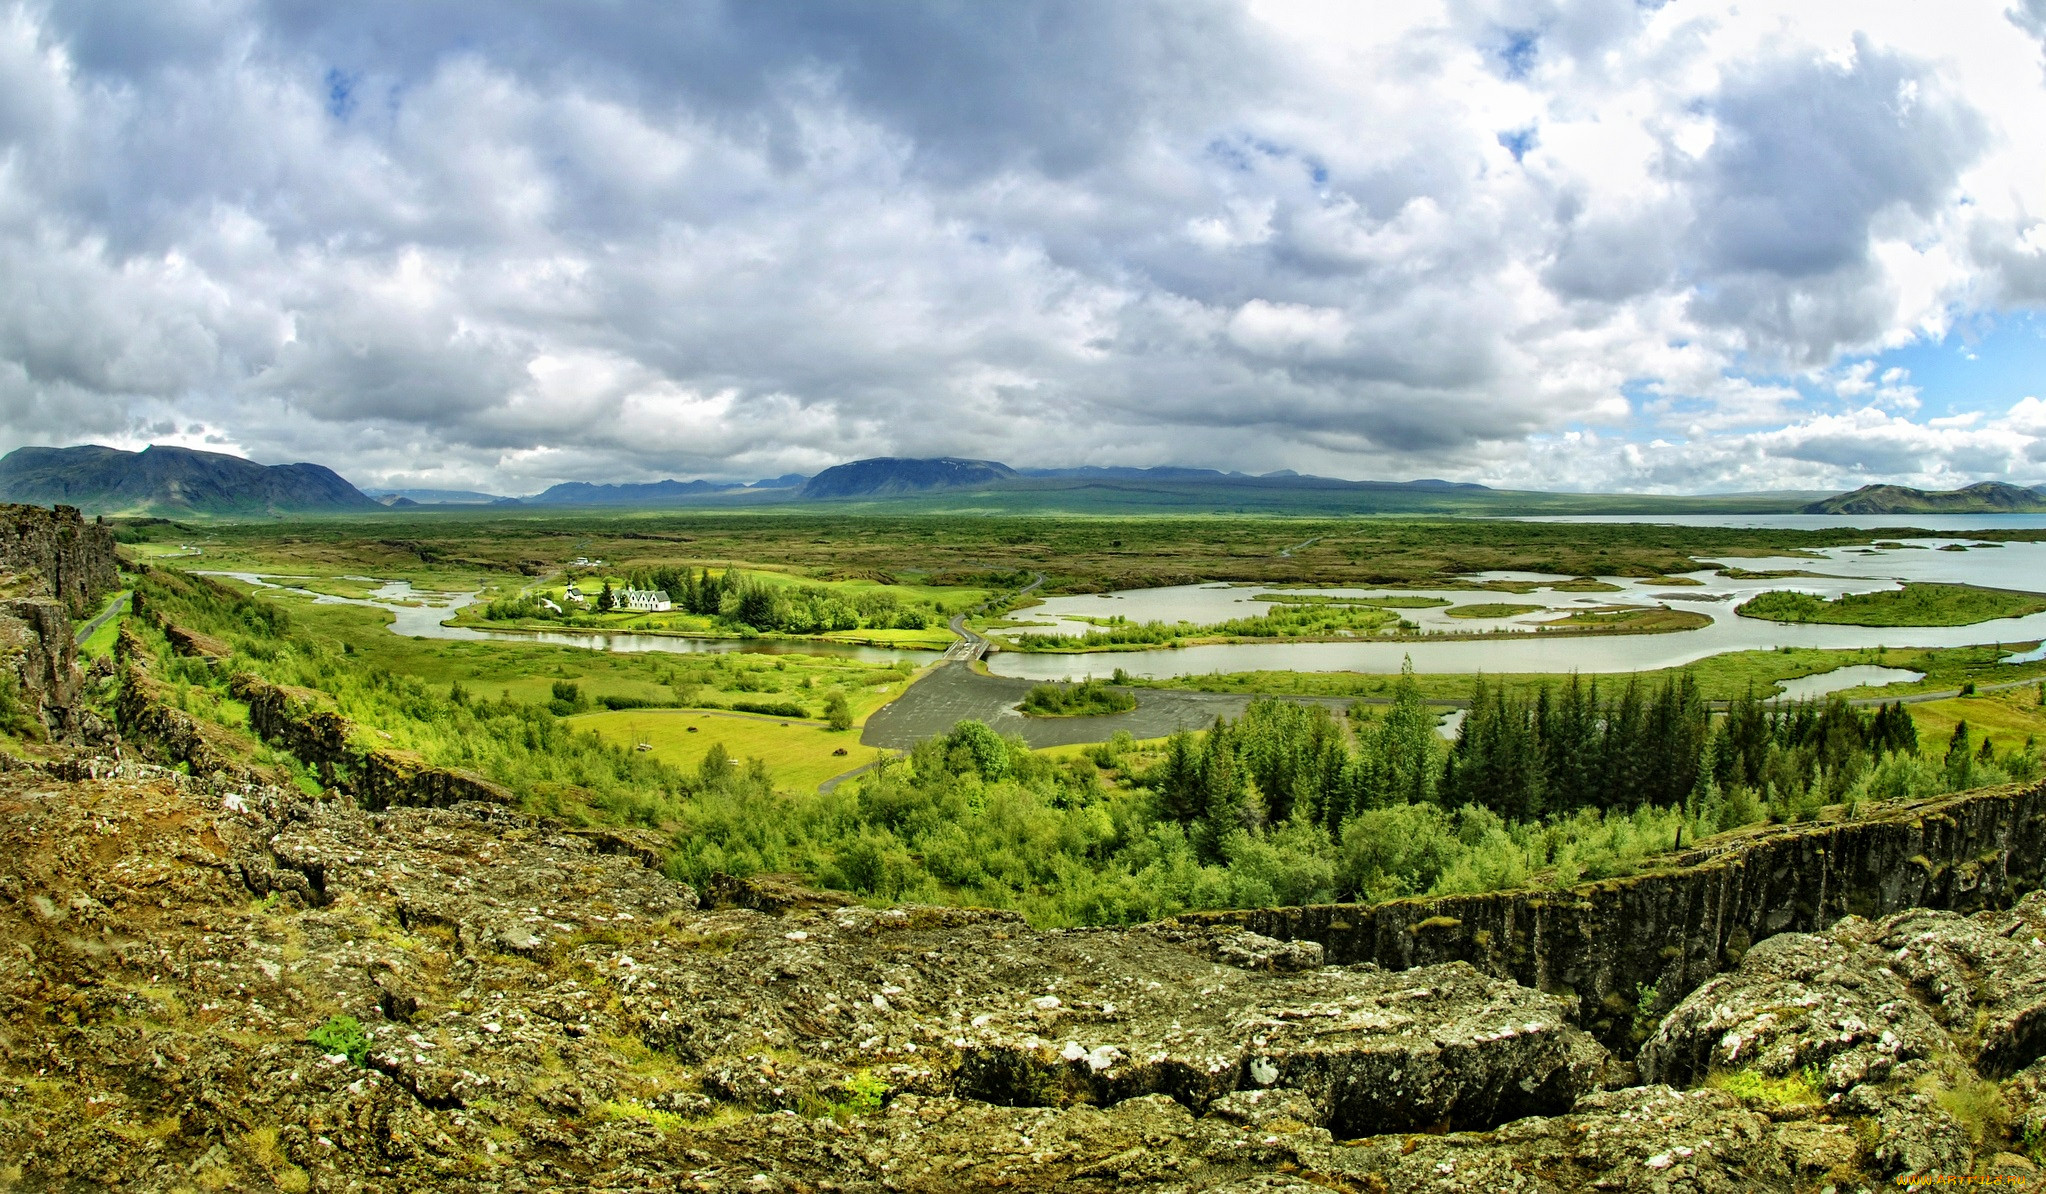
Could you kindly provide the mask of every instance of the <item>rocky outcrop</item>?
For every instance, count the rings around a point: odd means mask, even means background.
[[[1867,1123],[1870,1161],[1882,1173],[1966,1173],[2024,1134],[2012,1125],[2038,1124],[2046,1115],[2035,1064],[2046,1049],[2046,893],[2034,892],[2012,909],[1971,916],[1915,908],[1874,923],[1850,916],[1823,934],[1783,934],[1754,947],[1736,969],[1699,987],[1663,1020],[1640,1052],[1640,1071],[1649,1080],[1685,1084],[1704,1081],[1777,1105],[1803,1103]]]
[[[217,638],[170,622],[161,622],[160,626],[174,653],[181,656],[215,661],[227,658],[232,652],[232,646]]]
[[[1630,1052],[1647,1027],[1636,1019],[1658,1015],[1699,984],[1736,964],[1752,945],[1778,933],[1820,930],[1848,915],[1876,918],[1910,906],[1968,912],[2009,905],[2046,877],[2046,784],[1969,792],[1904,806],[1880,806],[1857,821],[1764,827],[1714,847],[1674,856],[1647,873],[1555,891],[1520,891],[1396,901],[1377,905],[1331,905],[1202,913],[1181,918],[1182,925],[1235,925],[1270,938],[1319,943],[1332,963],[1371,962],[1392,969],[1465,960],[1483,973],[1577,999],[1579,1022],[1615,1051]]]
[[[234,785],[280,782],[284,776],[248,764],[234,734],[200,720],[166,702],[166,689],[151,675],[149,650],[125,625],[117,634],[114,654],[117,683],[114,699],[115,725],[127,744],[147,759],[163,764],[186,767],[191,774]]]
[[[100,522],[87,523],[75,507],[0,504],[0,594],[52,600],[62,605],[71,617],[83,617],[105,596],[119,587],[118,562],[111,530]]]
[[[86,523],[74,508],[0,505],[0,716],[10,733],[63,740],[102,739],[106,728],[100,720],[82,707],[72,619],[89,611],[118,586],[118,565],[111,534],[104,525]]]
[[[519,803],[515,792],[470,772],[430,764],[414,752],[379,747],[361,754],[352,789],[368,808],[379,809],[400,806],[449,807],[464,802],[483,802],[510,806]]]
[[[265,741],[285,749],[317,770],[324,784],[343,786],[372,810],[402,805],[440,807],[471,801],[514,806],[518,799],[512,791],[473,773],[431,764],[414,752],[363,743],[357,727],[336,712],[323,707],[326,698],[310,690],[277,685],[247,672],[231,677],[230,692],[249,706],[251,729]]]
[[[0,602],[0,681],[11,731],[37,737],[70,738],[80,723],[79,693],[82,677],[78,667],[71,621],[62,605],[49,601],[19,599]]]

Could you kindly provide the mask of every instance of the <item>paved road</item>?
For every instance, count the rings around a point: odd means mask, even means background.
[[[109,620],[127,608],[131,595],[125,592],[120,594],[103,610],[90,621],[75,630],[73,639],[79,643],[86,640]]]

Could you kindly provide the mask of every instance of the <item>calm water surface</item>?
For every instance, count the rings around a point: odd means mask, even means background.
[[[1110,674],[1116,667],[1149,678],[1262,670],[1397,672],[1407,658],[1420,673],[1621,672],[1671,667],[1727,651],[1778,648],[1950,647],[1989,643],[2033,643],[2046,639],[2046,613],[1961,627],[1885,628],[1785,624],[1737,616],[1733,607],[1763,590],[1793,590],[1826,597],[1896,588],[1905,580],[1944,581],[2046,593],[2046,544],[2024,543],[1941,552],[1940,546],[1975,543],[1965,538],[1920,539],[1896,549],[1832,548],[1810,557],[1725,560],[1723,565],[1753,571],[1796,570],[1824,575],[1735,580],[1708,570],[1688,575],[1701,584],[1681,587],[1603,576],[1616,592],[1574,593],[1545,587],[1568,577],[1497,573],[1479,574],[1478,579],[1519,579],[1544,584],[1528,595],[1470,590],[1399,591],[1333,588],[1288,591],[1354,596],[1395,595],[1438,596],[1455,604],[1504,603],[1542,605],[1536,612],[1505,619],[1450,619],[1442,608],[1397,611],[1427,631],[1504,630],[1509,634],[1485,639],[1227,644],[1123,652],[1046,654],[1002,652],[989,656],[989,668],[997,674],[1037,680]],[[1203,585],[1051,599],[1014,616],[1073,634],[1088,628],[1076,617],[1121,614],[1133,622],[1180,619],[1210,622],[1265,612],[1272,603],[1254,600],[1277,589]],[[1712,622],[1699,630],[1660,634],[1551,636],[1540,633],[1540,624],[1579,609],[1603,605],[1662,605],[1703,614]]]

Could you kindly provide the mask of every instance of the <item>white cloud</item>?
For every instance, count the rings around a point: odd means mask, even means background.
[[[287,8],[78,2],[0,10],[0,443],[224,442],[267,459],[322,459],[365,484],[393,476],[520,491],[568,477],[767,476],[878,452],[998,455],[1018,464],[1171,463],[1570,486],[1735,487],[2036,473],[2041,456],[2033,408],[1911,422],[1923,398],[1909,376],[1879,373],[1870,356],[1984,312],[2046,302],[2046,189],[2031,138],[2046,119],[2041,47],[1996,10],[1764,3],[1643,6],[1621,0],[1382,7],[1206,2],[1050,7],[571,5]]]

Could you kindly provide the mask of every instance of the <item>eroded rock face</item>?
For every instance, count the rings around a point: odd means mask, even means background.
[[[16,729],[31,727],[52,738],[65,739],[76,734],[80,712],[78,696],[83,675],[78,668],[72,622],[63,606],[50,600],[24,600],[0,601],[0,668],[4,668],[20,712]]]
[[[1725,1087],[1807,1096],[1832,1116],[1863,1123],[1871,1165],[1885,1174],[1966,1173],[2010,1143],[2022,1147],[2028,1124],[2036,1141],[2046,1120],[2037,1060],[2046,1049],[2046,892],[2034,892],[2012,909],[1969,916],[1922,909],[1898,913],[1875,923],[1847,917],[1825,934],[1781,934],[1752,948],[1736,969],[1699,987],[1662,1021],[1640,1052],[1639,1066],[1647,1079],[1680,1083],[1714,1080]]]
[[[86,521],[77,509],[67,506],[44,507],[0,503],[0,595],[50,599],[60,603],[73,618],[88,614],[102,596],[118,588],[118,562],[111,530],[102,523]]]
[[[1318,943],[1331,963],[1372,962],[1395,969],[1463,959],[1490,975],[1579,997],[1578,1022],[1614,1051],[1626,1053],[1668,1005],[1643,1009],[1638,993],[1651,988],[1676,998],[1731,967],[1749,947],[1782,932],[1821,932],[1845,916],[1881,917],[1910,908],[1937,908],[1966,913],[2008,905],[2046,878],[2046,784],[1968,791],[1910,805],[1874,807],[1854,821],[1757,827],[1725,840],[1683,852],[1642,874],[1581,885],[1567,891],[1505,891],[1355,905],[1246,909],[1188,914],[1181,923],[1234,925],[1279,940]]]

